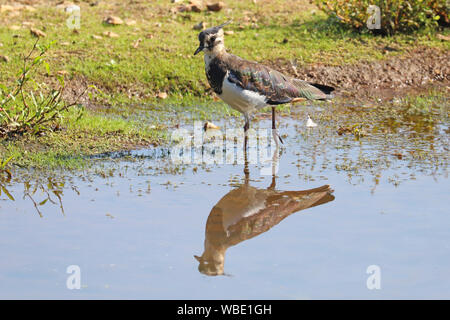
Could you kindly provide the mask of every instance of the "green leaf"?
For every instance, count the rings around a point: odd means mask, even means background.
[[[42,58],[42,56],[39,56],[35,58],[33,62],[34,65],[38,63],[39,63],[39,62]]]
[[[43,61],[44,66],[48,75],[50,75],[50,68],[49,64],[45,61]]]
[[[6,167],[6,166],[13,158],[13,156],[10,157],[6,160],[2,160],[1,165],[1,167],[2,169]]]
[[[1,188],[3,191],[8,197],[11,201],[15,201],[14,197],[10,194],[8,190],[2,185]]]

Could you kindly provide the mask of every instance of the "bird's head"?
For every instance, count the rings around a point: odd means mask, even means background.
[[[229,21],[218,26],[212,27],[202,31],[198,36],[200,44],[194,54],[195,55],[202,51],[209,54],[218,53],[224,50],[224,33],[222,28],[226,25],[230,23]]]

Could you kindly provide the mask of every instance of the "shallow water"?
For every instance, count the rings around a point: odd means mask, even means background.
[[[244,172],[244,164],[174,164],[165,149],[145,150],[98,159],[88,172],[59,175],[52,172],[51,184],[43,174],[24,176],[4,185],[15,200],[11,201],[3,191],[0,200],[0,298],[115,298],[222,299],[415,298],[450,298],[450,217],[448,207],[448,140],[444,122],[435,126],[433,131],[413,135],[406,127],[395,132],[367,135],[358,139],[353,135],[339,135],[319,109],[312,117],[320,125],[315,128],[305,128],[305,111],[281,120],[280,132],[284,138],[284,147],[279,157],[278,172],[271,176],[273,162],[250,164],[248,177]],[[66,285],[69,265],[80,266],[81,289],[69,290]],[[380,288],[369,290],[367,268],[376,265],[380,272]],[[270,128],[270,120],[262,119],[254,125],[260,128]],[[423,154],[430,144],[434,153]],[[52,201],[39,205],[50,194]]]

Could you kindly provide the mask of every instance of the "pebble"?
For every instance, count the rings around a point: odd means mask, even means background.
[[[104,21],[106,24],[115,25],[119,25],[123,24],[123,20],[120,18],[116,16],[110,16],[106,18],[105,17]]]
[[[32,28],[30,28],[30,31],[33,36],[41,38],[42,37],[46,37],[46,34],[42,31],[38,29]]]
[[[4,55],[0,55],[0,61],[2,61],[6,63],[7,63],[11,60],[10,59],[8,56]]]
[[[210,11],[217,12],[223,9],[224,5],[225,6],[223,2],[220,1],[216,3],[208,4],[206,5],[209,12]]]

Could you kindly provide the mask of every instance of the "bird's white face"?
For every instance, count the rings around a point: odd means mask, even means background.
[[[194,55],[202,51],[209,55],[217,55],[225,50],[224,43],[224,33],[222,28],[217,27],[213,27],[202,31],[199,35],[199,40],[200,44]]]
[[[210,53],[220,53],[224,48],[224,33],[222,29],[220,29],[218,33],[209,35],[205,42],[206,46],[205,47],[205,52]]]

